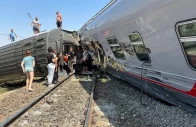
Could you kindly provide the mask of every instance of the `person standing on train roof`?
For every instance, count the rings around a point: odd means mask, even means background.
[[[33,28],[33,30],[34,34],[38,34],[40,32],[40,28],[41,24],[39,22],[38,17],[36,17],[35,20],[32,21],[31,25]]]
[[[56,14],[57,16],[56,20],[56,24],[58,29],[62,29],[62,16],[57,10]]]
[[[54,75],[55,67],[55,58],[52,52],[52,47],[49,47],[48,50],[48,54],[46,55],[47,59],[46,59],[48,63],[47,67],[48,69],[48,83],[49,85],[52,84],[53,79]]]
[[[26,73],[27,78],[26,81],[26,90],[33,91],[32,87],[32,83],[34,78],[34,72],[35,62],[34,57],[31,56],[31,52],[29,51],[26,52],[26,57],[22,60],[21,65],[23,72]]]
[[[17,40],[17,36],[14,32],[12,28],[11,31],[8,37],[8,40],[11,40],[11,42],[14,42],[16,37]]]

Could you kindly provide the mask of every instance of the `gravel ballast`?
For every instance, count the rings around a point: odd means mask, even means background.
[[[142,96],[142,101],[145,105],[145,106],[141,104],[140,97],[140,91],[129,84],[121,80],[119,80],[109,75],[111,79],[110,81],[107,79],[102,79],[97,82],[95,91],[93,113],[92,127],[102,127],[100,126],[109,127],[196,127],[196,116],[193,115],[183,110],[178,107],[167,105],[156,100],[144,94]]]
[[[62,84],[49,94],[43,99],[35,105],[29,110],[25,113],[22,116],[9,126],[10,127],[83,127],[83,125],[85,121],[85,116],[87,108],[89,101],[90,93],[92,89],[92,82],[93,81],[84,79],[84,81],[77,79],[74,75]]]
[[[5,93],[0,95],[0,123],[10,116],[14,114],[19,110],[25,106],[29,103],[34,99],[36,98],[45,92],[50,89],[46,84],[47,84],[47,82],[43,80],[35,80],[32,85],[34,90],[35,91],[30,92],[25,89],[25,84],[23,84],[23,87],[16,88],[16,89]],[[59,81],[63,80],[66,76],[61,76],[60,78],[59,76]],[[12,88],[15,85],[16,85],[16,87],[20,85],[21,87],[21,84],[16,84],[12,84]]]

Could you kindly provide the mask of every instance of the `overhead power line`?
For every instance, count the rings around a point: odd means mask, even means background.
[[[4,34],[0,34],[0,36],[8,36],[10,35]],[[18,36],[17,34],[17,37],[24,38],[26,37]]]

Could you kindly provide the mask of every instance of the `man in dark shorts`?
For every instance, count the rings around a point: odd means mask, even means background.
[[[32,21],[31,25],[33,28],[33,30],[34,34],[38,34],[40,31],[40,24],[38,18],[36,16],[35,20]]]
[[[57,20],[56,24],[58,29],[61,29],[62,27],[62,16],[57,10],[56,14],[57,16],[56,20]]]

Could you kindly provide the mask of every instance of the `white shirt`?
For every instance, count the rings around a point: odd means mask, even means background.
[[[37,21],[33,20],[32,25],[34,27],[38,27],[40,23],[38,22],[40,21]]]
[[[53,53],[54,57],[56,57],[56,54]]]

